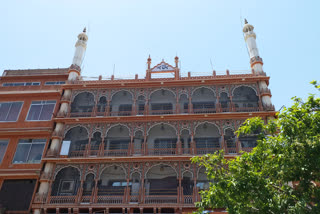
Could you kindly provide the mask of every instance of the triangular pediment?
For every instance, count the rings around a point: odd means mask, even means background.
[[[151,69],[151,72],[160,72],[158,73],[165,72],[174,72],[175,70],[175,68],[169,64],[163,61],[162,62],[158,64]]]

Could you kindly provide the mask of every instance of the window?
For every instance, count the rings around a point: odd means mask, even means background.
[[[209,138],[196,138],[194,139],[196,143],[196,148],[216,148],[220,147],[220,138],[218,137],[211,137]]]
[[[45,85],[58,85],[65,84],[65,81],[52,81],[48,82],[45,82]]]
[[[52,116],[56,101],[33,101],[30,107],[29,112],[26,120],[37,121],[51,120]]]
[[[8,140],[0,140],[0,163],[1,163],[6,151],[8,143]]]
[[[174,138],[170,139],[156,139],[154,142],[154,148],[158,149],[159,147],[159,149],[166,148],[176,148],[176,141],[178,141]]]
[[[122,139],[118,140],[112,140],[110,141],[110,145],[109,150],[127,150],[128,148],[129,142],[130,144],[130,139]]]
[[[42,156],[42,155],[46,141],[46,139],[20,139],[19,142],[13,161],[13,163],[40,163]]]
[[[5,103],[0,103],[0,121],[2,122],[7,121],[5,122],[13,121],[17,121],[19,115],[23,102],[3,102]]]
[[[21,86],[39,86],[40,84],[40,82],[18,82],[14,83],[3,83],[3,86],[6,87]]]

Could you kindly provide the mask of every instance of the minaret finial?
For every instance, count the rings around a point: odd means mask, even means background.
[[[249,24],[248,23],[247,19],[244,19],[245,24]]]
[[[86,27],[84,27],[83,32],[86,33]]]

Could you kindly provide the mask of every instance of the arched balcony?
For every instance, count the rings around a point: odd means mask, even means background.
[[[221,112],[231,112],[231,103],[230,98],[226,92],[222,92],[220,95],[220,100],[219,98],[220,104]]]
[[[228,128],[224,130],[224,134],[225,148],[225,154],[237,154],[238,152],[237,142],[236,137],[234,133],[234,130],[230,128]]]
[[[80,173],[78,169],[73,167],[67,167],[62,169],[61,169],[57,174],[51,188],[51,196],[49,202],[50,203],[58,204],[62,203],[75,203],[76,201],[80,183]],[[63,196],[65,197],[60,197]]]
[[[210,183],[208,179],[205,167],[201,167],[198,171],[196,187],[197,187],[197,200],[199,201],[201,200],[201,196],[200,196],[199,192],[204,190],[208,190],[210,186]]]
[[[110,104],[110,115],[113,116],[128,116],[132,115],[133,103],[133,97],[131,93],[127,91],[123,90],[118,92],[113,95]]]
[[[189,100],[186,94],[182,94],[181,96],[180,94],[179,103],[179,113],[184,114],[189,113]]]
[[[89,140],[88,138],[88,134],[87,130],[84,127],[78,126],[69,130],[66,134],[64,139],[64,143],[66,142],[70,142],[70,146],[68,151],[68,157],[80,157],[85,156],[85,152],[86,153]]]
[[[235,109],[235,111],[240,112],[246,112],[255,111],[259,111],[259,98],[256,93],[251,87],[245,86],[241,86],[236,88],[235,88],[233,92],[233,99],[232,99]]]
[[[178,199],[178,193],[179,183],[177,179],[177,173],[170,165],[161,164],[152,167],[146,174],[145,183],[145,203],[149,203],[153,204],[160,203],[177,203]]]
[[[129,197],[130,199],[129,201],[132,203],[136,203],[140,202],[141,190],[141,174],[137,172],[135,172],[131,174],[129,185],[130,189]]]
[[[82,190],[82,196],[80,200],[81,203],[91,203],[94,195],[95,181],[95,177],[93,173],[90,173],[86,175],[85,180],[83,183]]]
[[[216,125],[214,124],[208,123],[206,122],[201,124],[196,127],[194,139],[196,150],[196,154],[201,155],[209,153],[213,153],[220,150],[221,148],[221,137],[220,132]]]
[[[99,101],[97,105],[97,116],[104,116],[106,113],[108,107],[107,104],[107,98],[104,96],[103,96],[99,98]]]
[[[56,205],[63,204],[88,204],[89,207],[93,204],[132,204],[136,203],[143,204],[174,204],[178,203],[191,205],[195,202],[200,200],[199,191],[204,190],[209,188],[209,181],[204,167],[200,168],[196,167],[195,176],[191,170],[184,170],[182,166],[174,168],[173,166],[165,163],[159,163],[146,169],[143,174],[137,171],[123,168],[123,166],[114,164],[105,166],[101,164],[97,174],[93,171],[86,174],[84,171],[72,166],[67,166],[58,171],[52,182],[51,188],[48,194],[47,203]],[[185,163],[186,168],[192,163]]]
[[[97,203],[123,203],[124,201],[125,191],[127,186],[126,175],[124,169],[119,166],[115,165],[107,167],[103,170],[100,176],[100,179],[98,183],[97,199]]]
[[[183,203],[188,204],[192,204],[195,202],[194,195],[194,185],[193,174],[189,171],[185,171],[182,176],[181,186],[182,190],[182,195]]]
[[[203,87],[196,89],[192,94],[192,103],[193,113],[197,114],[208,113],[216,113],[216,97],[213,91],[210,89]]]
[[[148,155],[174,155],[178,153],[177,150],[177,134],[175,129],[171,126],[167,124],[157,124],[150,129],[148,133],[147,142]]]
[[[109,129],[104,140],[104,156],[126,156],[128,155],[128,151],[131,140],[129,132],[129,130],[126,126],[122,125],[117,125]]]
[[[70,117],[89,117],[91,116],[95,105],[94,96],[92,93],[86,92],[82,92],[76,96],[71,104],[71,105]]]
[[[149,102],[149,110],[150,114],[155,115],[172,114],[176,112],[176,99],[175,95],[172,91],[165,89],[161,89],[156,91],[155,91],[151,94]]]
[[[192,154],[191,139],[191,138],[190,134],[188,130],[185,129],[181,131],[180,139],[182,151],[182,154]]]

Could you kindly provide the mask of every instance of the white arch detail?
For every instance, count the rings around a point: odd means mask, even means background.
[[[182,174],[182,178],[183,178],[185,173],[190,173],[191,175],[192,180],[194,177],[193,173],[189,170],[185,170]]]
[[[202,87],[198,87],[194,89],[193,90],[191,93],[191,99],[195,91],[199,89],[204,88],[208,89],[212,91],[215,97],[217,97],[216,94],[215,90],[209,87],[205,86],[200,86]]]
[[[163,165],[169,166],[170,167],[175,171],[176,175],[177,179],[178,178],[178,174],[179,174],[175,168],[168,164],[163,163],[160,163],[156,164],[150,167],[145,173],[145,179],[148,179],[147,174],[149,171],[151,169],[156,166]]]
[[[220,135],[221,135],[221,130],[220,129],[215,123],[207,121],[204,121],[198,124],[194,127],[194,132],[196,135],[196,131],[198,127],[199,126],[205,124],[205,123],[214,125],[218,130]]]
[[[101,179],[101,176],[105,169],[109,168],[110,167],[116,166],[121,168],[123,171],[125,175],[125,178],[127,178],[127,173],[124,167],[118,164],[112,164],[107,166],[106,166],[100,171],[99,175],[99,179]]]
[[[256,88],[252,87],[254,86],[248,85],[239,85],[235,87],[234,87],[231,93],[233,97],[234,95],[234,93],[235,89],[236,89],[243,86],[246,87],[248,87],[254,90],[256,94],[256,96],[259,96],[257,91]]]
[[[83,178],[82,177],[81,170],[79,167],[72,165],[67,165],[62,167],[56,171],[53,177],[53,180],[55,180],[57,175],[58,175],[59,172],[63,169],[70,167],[77,169],[79,173],[79,179]]]
[[[141,182],[142,174],[138,171],[134,171],[130,173],[130,175],[129,179],[132,179],[132,175],[136,173],[139,174],[139,178]]]
[[[74,102],[74,99],[78,96],[83,93],[89,93],[93,95],[94,102],[95,104],[96,99],[95,94],[93,92],[89,91],[82,91],[80,92],[76,92],[72,97],[72,98],[71,102]]]
[[[161,124],[166,125],[167,125],[171,127],[176,131],[176,135],[178,135],[178,131],[175,126],[172,125],[168,123],[160,122],[162,123],[158,123],[154,124],[150,127],[149,128],[147,131],[147,136],[149,136],[149,133],[151,129],[158,125],[163,125]]]
[[[159,88],[161,89],[156,89],[152,91],[149,95],[149,101],[151,98],[152,94],[156,92],[157,91],[163,90],[170,91],[174,96],[176,99],[176,94],[172,89],[166,88]]]
[[[64,135],[64,139],[66,135],[71,129],[75,128],[80,127],[84,128],[87,132],[88,138],[90,137],[89,134],[90,132],[87,127],[84,126],[80,124],[75,124],[77,125],[72,126],[65,130]]]
[[[106,138],[108,136],[108,132],[111,131],[109,130],[115,127],[121,125],[119,126],[123,126],[127,128],[129,132],[129,136],[131,136],[131,128],[127,125],[120,123],[112,125],[106,130],[105,135]]]
[[[229,129],[230,129],[234,132],[236,131],[232,128],[234,127],[229,126],[225,126],[227,127],[223,128],[223,134],[225,135],[226,130]]]
[[[111,94],[110,97],[110,102],[112,102],[113,96],[117,94],[118,93],[125,91],[130,93],[131,94],[132,102],[134,98],[134,94],[130,91],[126,89],[122,89],[117,91],[116,91]]]

